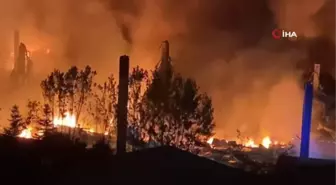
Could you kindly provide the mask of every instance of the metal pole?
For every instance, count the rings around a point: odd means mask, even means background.
[[[303,106],[302,128],[301,134],[301,138],[300,157],[303,158],[309,158],[309,146],[310,142],[311,122],[312,115],[313,97],[313,85],[311,82],[307,82],[305,85],[305,90]]]
[[[126,152],[126,144],[127,124],[127,115],[128,109],[127,111],[128,97],[128,87],[129,67],[129,57],[125,55],[120,57],[119,64],[119,88],[118,99],[117,120],[117,154],[122,154]]]

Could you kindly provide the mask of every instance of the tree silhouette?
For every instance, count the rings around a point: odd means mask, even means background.
[[[115,134],[116,120],[116,114],[117,96],[116,83],[114,78],[113,75],[110,75],[107,81],[103,83],[103,85],[98,84],[94,83],[93,85],[94,89],[91,93],[92,95],[92,100],[89,104],[88,111],[93,118],[94,121],[96,125],[96,131],[100,129],[104,132],[103,140],[105,139],[105,135],[109,137],[114,135]]]
[[[27,106],[28,111],[27,116],[25,119],[25,125],[28,126],[31,124],[36,124],[39,119],[40,113],[40,102],[36,101],[33,101],[29,100]]]
[[[66,97],[67,93],[65,78],[65,73],[58,70],[55,70],[53,73],[54,79],[56,83],[55,89],[57,102],[58,115],[62,118],[64,118],[67,111]]]
[[[49,104],[51,109],[52,115],[52,119],[54,119],[55,113],[55,106],[56,88],[56,84],[54,76],[54,73],[50,73],[52,74],[48,75],[46,79],[42,81],[40,85],[42,90],[43,98],[44,96],[45,103]]]
[[[81,112],[83,111],[83,106],[85,105],[88,98],[91,94],[91,89],[93,82],[93,78],[97,73],[90,68],[92,67],[86,66],[83,70],[79,70],[77,67],[73,66],[66,72],[62,72],[58,70],[54,70],[46,79],[41,82],[41,86],[45,103],[49,104],[51,109],[52,115],[52,119],[53,121],[56,114],[63,119],[68,111],[70,114],[75,116],[76,120],[80,119]],[[69,129],[69,135],[71,132]]]
[[[192,79],[183,77],[179,74],[175,73],[171,67],[164,70],[156,69],[150,73],[136,66],[131,73],[129,79],[128,134],[128,138],[132,145],[145,147],[149,144],[160,145],[170,145],[191,151],[194,147],[197,141],[203,141],[212,135],[214,126],[212,101],[208,95],[200,93],[196,82]],[[101,85],[93,83],[93,79],[96,74],[88,65],[82,71],[76,67],[72,67],[65,73],[55,69],[46,79],[41,82],[41,86],[45,103],[42,111],[42,115],[38,120],[39,102],[29,101],[28,106],[29,110],[26,125],[37,121],[40,127],[44,132],[48,130],[53,131],[53,125],[52,121],[56,113],[64,118],[66,111],[75,116],[78,121],[82,112],[87,111],[91,115],[96,126],[96,132],[99,126],[103,132],[107,132],[113,136],[116,124],[117,86],[115,81],[112,75]],[[12,131],[8,129],[7,133],[11,133],[18,134],[21,128],[25,128],[21,117],[15,119],[15,111],[18,112],[17,106],[12,109]]]
[[[52,112],[51,108],[49,104],[44,104],[42,110],[42,114],[38,120],[39,127],[39,131],[44,134],[41,136],[46,136],[50,134],[54,133],[55,130],[52,119]]]
[[[94,76],[96,76],[96,71],[93,71],[90,66],[87,66],[84,68],[85,69],[80,71],[78,76],[76,80],[77,85],[76,88],[77,90],[75,94],[77,98],[77,99],[75,102],[75,108],[76,120],[79,120],[83,107],[87,101],[88,97],[90,96],[92,91],[93,81]]]
[[[146,84],[149,83],[148,72],[138,66],[133,69],[130,75],[129,80],[129,84],[128,117],[128,141],[132,146],[139,147],[144,147],[146,142],[148,142],[149,138],[147,129],[146,124],[148,120],[144,111],[143,100],[143,95],[146,88]]]
[[[150,142],[159,145],[170,145],[191,151],[198,140],[202,140],[211,136],[214,127],[213,116],[213,109],[210,97],[205,94],[200,94],[199,89],[195,81],[189,78],[184,78],[180,75],[174,73],[172,69],[164,71],[167,74],[161,75],[162,71],[156,70],[152,71],[152,81],[143,75],[146,73],[137,68],[131,73],[130,88],[129,121],[133,138],[137,138],[140,142]],[[145,81],[147,85],[145,92],[141,99],[138,98],[140,81]]]
[[[8,136],[15,137],[17,137],[22,131],[25,127],[22,117],[21,113],[20,115],[19,107],[16,105],[14,105],[11,109],[11,113],[10,117],[11,117],[9,120],[10,124],[9,128],[5,128],[4,130],[4,134]]]

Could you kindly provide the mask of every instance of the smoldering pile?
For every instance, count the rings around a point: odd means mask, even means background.
[[[200,151],[200,155],[225,164],[232,167],[245,169],[246,171],[250,171],[258,173],[266,173],[272,170],[279,156],[284,155],[289,155],[293,154],[293,150],[294,146],[291,142],[287,143],[273,143],[266,147],[261,144],[257,145],[250,145],[247,143],[242,143],[235,141],[231,141],[220,139],[212,138]]]

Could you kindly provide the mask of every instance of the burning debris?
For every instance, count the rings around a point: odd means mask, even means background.
[[[269,136],[265,136],[261,141],[260,144],[255,143],[255,140],[251,138],[246,138],[246,139],[242,141],[242,139],[238,139],[235,141],[233,142],[238,143],[237,144],[247,148],[256,148],[263,147],[267,149],[271,148],[269,147],[280,146],[284,146],[285,144],[284,142],[274,141],[273,142]],[[207,140],[207,142],[212,148],[220,147],[220,145],[223,145],[223,141],[222,143],[221,140],[217,139],[216,139],[213,137]],[[227,143],[229,143],[233,141],[229,141],[223,140],[224,141]]]
[[[103,135],[107,136],[111,133],[108,131],[103,132],[105,133],[101,133],[93,128],[83,128],[79,126],[82,125],[77,123],[75,115],[68,112],[66,112],[64,117],[58,116],[53,119],[53,126],[61,131],[64,130],[75,129],[79,129],[83,131],[88,134],[96,134],[100,135],[105,134]],[[32,127],[25,128],[27,129],[22,130],[18,137],[28,139],[35,139],[34,135],[36,134],[38,136],[42,136],[45,134],[44,133],[39,131],[35,131]]]
[[[30,128],[26,128],[28,129],[24,129],[18,137],[23,138],[29,139],[33,138],[32,135],[32,131],[31,133],[32,129]]]
[[[288,154],[293,147],[293,145],[289,142],[286,144],[285,142],[273,141],[269,136],[265,136],[258,144],[253,138],[239,139],[230,141],[223,139],[219,139],[212,137],[207,140],[208,147],[204,147],[200,155],[217,161],[218,161],[230,166],[239,168],[243,168],[249,171],[266,172],[274,165],[276,161],[279,156],[284,154]]]

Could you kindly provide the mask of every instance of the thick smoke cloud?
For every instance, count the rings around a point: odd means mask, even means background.
[[[52,68],[65,68],[71,65],[92,65],[101,75],[97,78],[104,79],[108,73],[117,71],[116,61],[119,55],[126,53],[131,55],[132,65],[140,65],[145,68],[151,69],[158,63],[160,43],[164,40],[170,40],[173,63],[176,70],[197,80],[202,90],[207,92],[213,97],[215,109],[216,131],[219,137],[233,137],[237,128],[249,135],[259,136],[267,134],[286,139],[298,132],[301,117],[302,91],[300,80],[302,69],[307,68],[307,64],[323,59],[329,65],[334,66],[332,59],[334,45],[333,26],[324,17],[334,17],[334,9],[325,8],[327,0],[288,0],[284,1],[276,0],[183,0],[52,0],[0,0],[0,38],[4,41],[0,45],[2,58],[12,50],[12,30],[16,28],[20,29],[22,38],[28,48],[41,47],[50,47],[52,52],[57,53],[53,59],[47,59],[49,69],[38,60],[35,65],[37,72],[46,72]],[[301,39],[296,42],[281,42],[273,40],[270,33],[275,27],[296,31]],[[316,46],[315,38],[321,37],[329,42],[329,56],[312,54],[311,45]],[[328,67],[329,73],[334,73],[334,67]],[[299,61],[304,64],[299,70]]]

